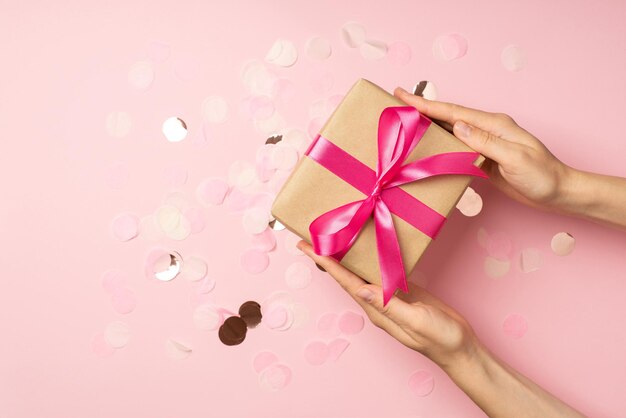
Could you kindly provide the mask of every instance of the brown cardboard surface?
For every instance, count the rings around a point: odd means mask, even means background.
[[[363,199],[365,195],[308,157],[302,157],[276,198],[272,208],[272,215],[289,229],[310,243],[309,224],[321,214],[344,204]],[[321,130],[320,134],[371,168],[376,170],[377,152],[377,132],[379,116],[383,109],[390,106],[407,106],[403,102],[374,84],[361,78],[353,86]],[[448,175],[420,180],[400,187],[444,216],[450,213],[471,181],[471,176]],[[354,244],[340,263],[369,282],[381,284],[373,220],[369,219]],[[417,146],[405,161],[410,162],[427,156],[441,153],[472,150],[441,127],[432,122]],[[407,275],[411,272],[430,243],[430,238],[397,216],[393,215],[394,222]],[[474,164],[479,167],[485,159],[481,155]]]

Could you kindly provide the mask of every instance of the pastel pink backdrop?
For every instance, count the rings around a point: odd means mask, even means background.
[[[190,283],[180,279],[164,284],[143,277],[144,254],[155,245],[140,238],[121,243],[110,236],[109,221],[124,211],[146,216],[171,188],[163,178],[163,169],[173,163],[187,167],[190,176],[180,190],[191,195],[204,177],[226,177],[230,165],[236,160],[254,161],[256,149],[266,138],[236,111],[246,92],[238,74],[249,59],[261,59],[277,38],[293,40],[301,56],[293,67],[275,69],[295,83],[297,95],[292,104],[278,109],[290,126],[306,130],[309,105],[319,97],[308,87],[312,68],[328,69],[336,81],[328,95],[345,93],[358,77],[367,78],[391,91],[397,85],[410,88],[422,78],[436,82],[440,99],[511,114],[567,163],[583,169],[625,176],[626,143],[621,128],[626,101],[625,3],[620,1],[433,2],[387,1],[383,3],[266,1],[232,2],[196,1],[14,2],[0,1],[0,109],[2,202],[0,209],[2,284],[0,291],[0,416],[7,417],[330,417],[479,417],[485,415],[430,361],[401,345],[368,322],[339,360],[316,367],[305,362],[302,349],[315,335],[315,320],[325,312],[359,308],[330,278],[313,267],[313,281],[307,289],[289,290],[283,276],[287,265],[303,258],[286,251],[287,231],[277,232],[278,248],[270,254],[270,268],[259,276],[243,272],[238,259],[250,243],[240,218],[221,206],[205,209],[206,229],[181,242],[164,239],[158,244],[206,258],[217,283],[210,299],[233,311],[247,299],[262,300],[275,290],[287,290],[310,311],[310,320],[300,328],[281,332],[259,327],[238,347],[224,347],[213,332],[195,330],[189,301]],[[484,182],[473,183],[485,202],[483,213],[471,219],[456,212],[419,267],[433,292],[465,315],[486,345],[505,361],[590,416],[620,416],[625,411],[626,329],[621,322],[626,312],[626,235],[588,222],[539,212],[510,201]],[[404,67],[386,60],[368,61],[341,43],[340,29],[347,21],[361,22],[375,39],[406,42],[412,49],[412,61]],[[479,228],[507,234],[513,243],[512,270],[502,279],[489,278],[482,269],[485,253],[475,239]],[[292,382],[282,390],[271,393],[260,388],[251,362],[256,352],[272,350],[293,370]],[[113,267],[128,273],[139,302],[129,315],[115,314],[100,281],[101,273]],[[145,57],[147,47],[156,40],[172,47],[168,60],[155,64],[155,81],[147,91],[134,91],[126,81],[130,65]],[[90,340],[115,319],[128,323],[133,334],[127,346],[106,359],[92,354]],[[232,110],[226,123],[213,126],[207,143],[199,145],[202,100],[211,94],[224,97]],[[434,58],[431,47],[437,35],[458,31],[468,40],[468,53],[460,59],[447,62]],[[130,113],[133,125],[127,138],[112,138],[105,130],[106,116],[115,109]],[[305,41],[316,35],[330,39],[334,54],[323,63],[314,63],[305,56]],[[188,124],[190,136],[179,144],[165,141],[160,124],[169,116],[179,116]],[[527,65],[519,72],[508,72],[500,62],[500,51],[509,44],[519,45],[527,54]],[[416,369],[432,372],[436,384],[429,396],[417,397],[408,389],[407,380]],[[545,262],[537,272],[523,273],[519,267],[519,252],[528,246],[541,250]],[[550,237],[563,230],[577,239],[572,255],[559,258],[550,251]],[[193,355],[179,362],[167,357],[163,344],[169,337],[183,338],[193,349]],[[119,191],[106,186],[107,167],[121,161],[129,167],[129,180]],[[502,320],[512,312],[523,315],[529,330],[518,340],[502,332]],[[173,76],[173,63],[185,57],[198,65],[197,77],[185,82]]]

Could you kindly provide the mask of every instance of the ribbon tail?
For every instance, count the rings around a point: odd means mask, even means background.
[[[404,165],[398,172],[392,181],[387,184],[387,187],[392,187],[412,182],[418,180],[434,176],[451,174],[458,175],[465,175],[486,178],[488,177],[482,170],[473,164],[479,154],[475,152],[451,152],[449,153],[432,155]]]
[[[400,249],[391,213],[385,203],[381,199],[377,199],[374,214],[377,246],[383,292],[383,305],[386,305],[398,288],[408,293],[408,286]]]

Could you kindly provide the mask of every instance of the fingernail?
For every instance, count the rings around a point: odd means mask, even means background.
[[[454,129],[460,138],[466,139],[470,137],[471,133],[471,126],[461,121],[457,121],[454,125]]]
[[[363,299],[367,302],[369,303],[373,300],[374,296],[373,292],[366,288],[360,288],[356,293],[357,296]]]

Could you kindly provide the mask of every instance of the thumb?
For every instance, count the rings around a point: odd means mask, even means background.
[[[368,284],[360,287],[355,293],[360,299],[397,324],[401,326],[406,326],[415,321],[422,313],[419,305],[413,305],[395,296],[393,296],[383,307],[383,296],[382,287]]]
[[[507,160],[511,153],[516,151],[519,145],[505,140],[489,132],[468,124],[458,119],[454,124],[453,129],[454,135],[471,148],[485,156],[501,164]]]

